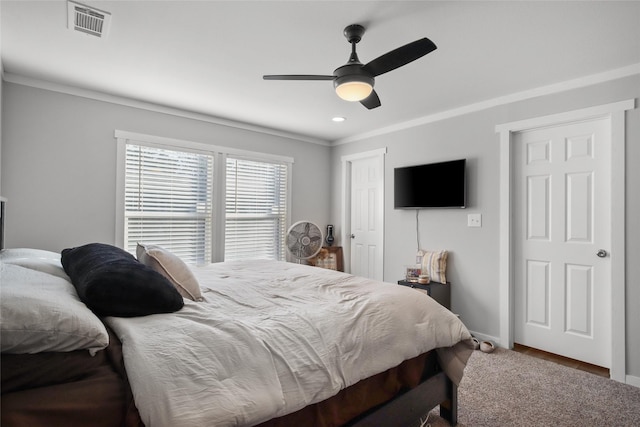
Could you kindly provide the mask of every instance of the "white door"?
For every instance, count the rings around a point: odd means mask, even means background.
[[[350,251],[351,273],[355,275],[383,281],[383,250],[384,232],[383,228],[384,200],[384,156],[378,156],[352,160],[351,165],[351,201],[350,205],[351,245]]]
[[[514,137],[514,229],[515,321],[514,339],[517,343],[605,367],[611,367],[611,264],[609,254],[611,243],[611,167],[610,121],[603,119],[520,132]]]

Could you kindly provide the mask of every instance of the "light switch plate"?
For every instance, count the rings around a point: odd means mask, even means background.
[[[480,214],[468,214],[468,227],[481,227],[482,225],[482,215]]]

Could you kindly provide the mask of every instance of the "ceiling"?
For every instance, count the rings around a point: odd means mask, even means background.
[[[346,141],[448,111],[529,90],[620,69],[637,70],[640,63],[640,2],[636,1],[531,1],[467,1],[102,1],[79,1],[112,14],[109,34],[103,39],[67,30],[67,1],[1,1],[1,56],[6,77],[50,82],[137,100],[298,135],[320,142]],[[263,81],[262,74],[330,74],[349,59],[350,47],[342,33],[345,26],[356,22],[367,29],[356,49],[363,64],[393,49],[423,37],[431,39],[439,48],[414,62],[376,78],[375,85],[383,106],[373,110],[338,98],[330,81]],[[334,115],[347,118],[343,123],[331,122]]]

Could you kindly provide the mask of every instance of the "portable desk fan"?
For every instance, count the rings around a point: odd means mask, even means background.
[[[298,221],[288,229],[286,239],[286,245],[290,254],[297,259],[299,263],[303,259],[308,259],[313,257],[319,253],[323,244],[323,234],[319,227],[314,223],[306,221]]]

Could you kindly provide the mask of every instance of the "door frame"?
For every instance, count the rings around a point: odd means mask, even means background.
[[[342,219],[342,227],[340,233],[344,256],[344,269],[346,273],[351,273],[351,240],[350,236],[351,224],[351,181],[352,161],[368,158],[378,158],[381,163],[383,171],[382,196],[380,199],[381,206],[379,207],[383,225],[384,223],[384,206],[385,180],[384,161],[387,150],[387,146],[379,149],[347,155],[341,156],[342,195],[341,199],[342,203],[341,215]],[[382,233],[382,256],[384,260],[384,227]],[[383,278],[384,276],[384,265],[383,267]]]
[[[512,196],[514,175],[512,153],[513,133],[551,126],[559,126],[575,122],[602,119],[609,120],[611,132],[611,234],[611,275],[611,329],[611,356],[610,378],[620,382],[626,383],[626,367],[625,264],[626,260],[625,245],[625,198],[626,194],[625,181],[625,111],[635,109],[635,99],[623,101],[497,125],[494,130],[500,134],[500,150],[499,169],[500,173],[499,206],[500,227],[499,232],[499,290],[500,344],[507,348],[513,348],[514,340],[515,305],[514,300],[514,262],[512,253],[513,237],[512,223],[513,203]]]

